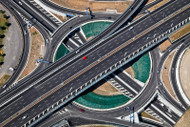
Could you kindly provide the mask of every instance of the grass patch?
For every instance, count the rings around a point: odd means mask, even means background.
[[[147,54],[146,54],[143,56],[136,62],[132,65],[132,67],[135,73],[135,78],[139,80],[144,83],[146,82],[149,77],[150,67],[150,60],[148,52]]]
[[[3,75],[1,79],[0,80],[0,87],[2,87],[7,81],[10,77],[10,75],[5,75],[7,74]]]
[[[32,32],[32,35],[37,35],[38,34],[36,30],[35,32]]]
[[[82,25],[82,30],[83,30],[85,35],[86,35],[87,38],[98,35],[100,33],[108,27],[109,27],[109,24],[110,26],[112,22],[109,22],[105,21],[107,22],[101,21],[99,22],[95,22],[89,23],[83,26]]]
[[[100,109],[105,109],[114,108],[118,106],[122,105],[126,103],[131,99],[123,95],[116,95],[110,96],[100,95],[93,92],[91,92],[81,96],[74,101],[76,102],[83,105],[91,108]]]

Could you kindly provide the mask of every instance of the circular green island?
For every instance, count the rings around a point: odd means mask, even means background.
[[[75,100],[75,104],[79,104],[88,108],[95,109],[107,109],[116,108],[119,106],[121,106],[127,103],[130,99],[129,97],[123,95],[123,94],[116,90],[112,90],[115,91],[117,91],[117,93],[112,95],[101,94],[95,91],[100,88],[99,87],[95,90],[82,95]],[[147,53],[137,60],[132,66],[132,68],[135,74],[135,78],[145,83],[147,80],[149,76],[150,66],[150,61],[149,54]],[[111,24],[111,22],[105,21],[96,21],[98,22],[93,22],[85,24],[86,25],[81,26],[81,31],[83,32],[87,39],[89,38],[97,35],[105,29]],[[62,43],[58,48],[55,55],[54,60],[55,61],[67,54],[69,51]],[[112,87],[111,84],[110,84],[103,88],[107,89],[108,88],[107,92],[109,92],[110,89],[107,87]],[[102,92],[102,93],[106,92],[106,90]],[[111,88],[114,89],[116,88]]]

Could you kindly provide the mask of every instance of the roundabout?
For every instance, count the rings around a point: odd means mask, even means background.
[[[95,85],[95,87],[90,89],[91,92],[85,93],[74,101],[74,105],[87,109],[94,110],[110,110],[119,108],[125,106],[130,99],[131,101],[131,97],[125,95],[120,91],[112,86],[107,80],[102,80]],[[150,71],[150,59],[149,54],[145,54],[139,58],[134,61],[131,65],[132,69],[130,70],[134,72],[134,77],[135,79],[140,81],[140,83],[146,83],[149,77]],[[86,40],[88,40],[99,34],[111,24],[111,22],[105,21],[93,21],[93,22],[82,24],[80,27],[80,31],[82,31],[83,35]],[[68,53],[69,53],[70,48],[65,46],[64,40],[63,43],[59,44],[56,51],[54,55],[54,59],[55,61],[62,57]],[[127,70],[128,67],[123,68]],[[64,37],[67,38],[72,38],[70,37]]]

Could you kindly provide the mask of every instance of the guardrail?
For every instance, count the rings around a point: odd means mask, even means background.
[[[146,52],[150,49],[164,40],[168,38],[168,36],[175,32],[181,28],[185,25],[190,23],[190,17],[188,17],[188,18],[179,23],[170,29],[156,37],[155,39],[149,42],[145,45],[138,49],[134,52],[130,54],[121,60],[119,61],[115,64],[105,70],[97,75],[93,78],[84,84],[80,87],[74,90],[74,92],[72,92],[61,99],[39,114],[34,117],[34,118],[30,120],[21,127],[25,127],[29,125],[31,126],[35,124],[42,119],[52,113],[59,108],[77,96],[81,93],[95,84],[99,81],[111,74],[113,72],[120,68],[124,65],[132,60],[137,57]]]
[[[75,53],[74,51],[74,53],[70,53],[66,55],[66,56],[61,59],[59,59],[56,63],[56,64],[48,66],[49,70],[53,70],[49,72],[46,72],[46,70],[44,70],[40,73],[34,75],[30,80],[32,80],[32,78],[34,78],[38,76],[40,76],[40,74],[45,73],[43,76],[43,78],[41,78],[36,81],[30,85],[30,86],[19,92],[19,94],[13,95],[15,96],[8,101],[15,99],[13,98],[15,98],[20,94],[24,92],[30,88],[38,82],[49,76],[54,73],[61,68],[67,65],[74,60],[75,60],[83,55],[83,53],[87,52],[91,48],[86,49],[86,47],[89,45],[93,45],[90,42],[98,42],[94,44],[96,45],[90,46],[91,47],[95,47],[103,42],[103,40],[101,41],[99,41],[100,39],[101,38],[109,34],[107,33],[110,33],[110,29],[115,28],[112,26],[107,28],[109,29],[108,31],[104,31],[104,32],[98,35],[89,42],[89,43],[82,46],[81,49],[83,51],[76,56]],[[126,12],[130,10],[133,6],[137,4],[136,8],[132,9],[133,10],[132,13],[129,14],[132,15],[135,11],[144,1],[145,0],[137,0],[133,2],[130,6],[125,12],[125,13],[122,14],[125,15]],[[118,18],[117,23],[123,20],[120,19],[126,18],[125,20],[129,20],[127,19],[131,16],[128,16],[127,18],[123,16],[122,15]],[[62,64],[61,64],[63,60],[64,59],[68,60]],[[20,86],[26,82],[26,81],[19,84],[19,87]],[[16,88],[14,87],[18,85],[11,85],[14,86],[10,88],[14,88]],[[12,89],[9,89],[7,92],[11,90]],[[64,24],[62,25],[64,25],[68,24],[66,23]],[[121,25],[122,24],[118,25],[121,26]],[[77,48],[76,50],[78,50]],[[55,67],[56,65],[56,69]],[[83,50],[84,49],[86,50]]]

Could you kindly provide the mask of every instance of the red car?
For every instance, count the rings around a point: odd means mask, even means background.
[[[80,109],[81,112],[84,112],[86,110]]]
[[[84,60],[88,58],[85,56],[81,59]]]

